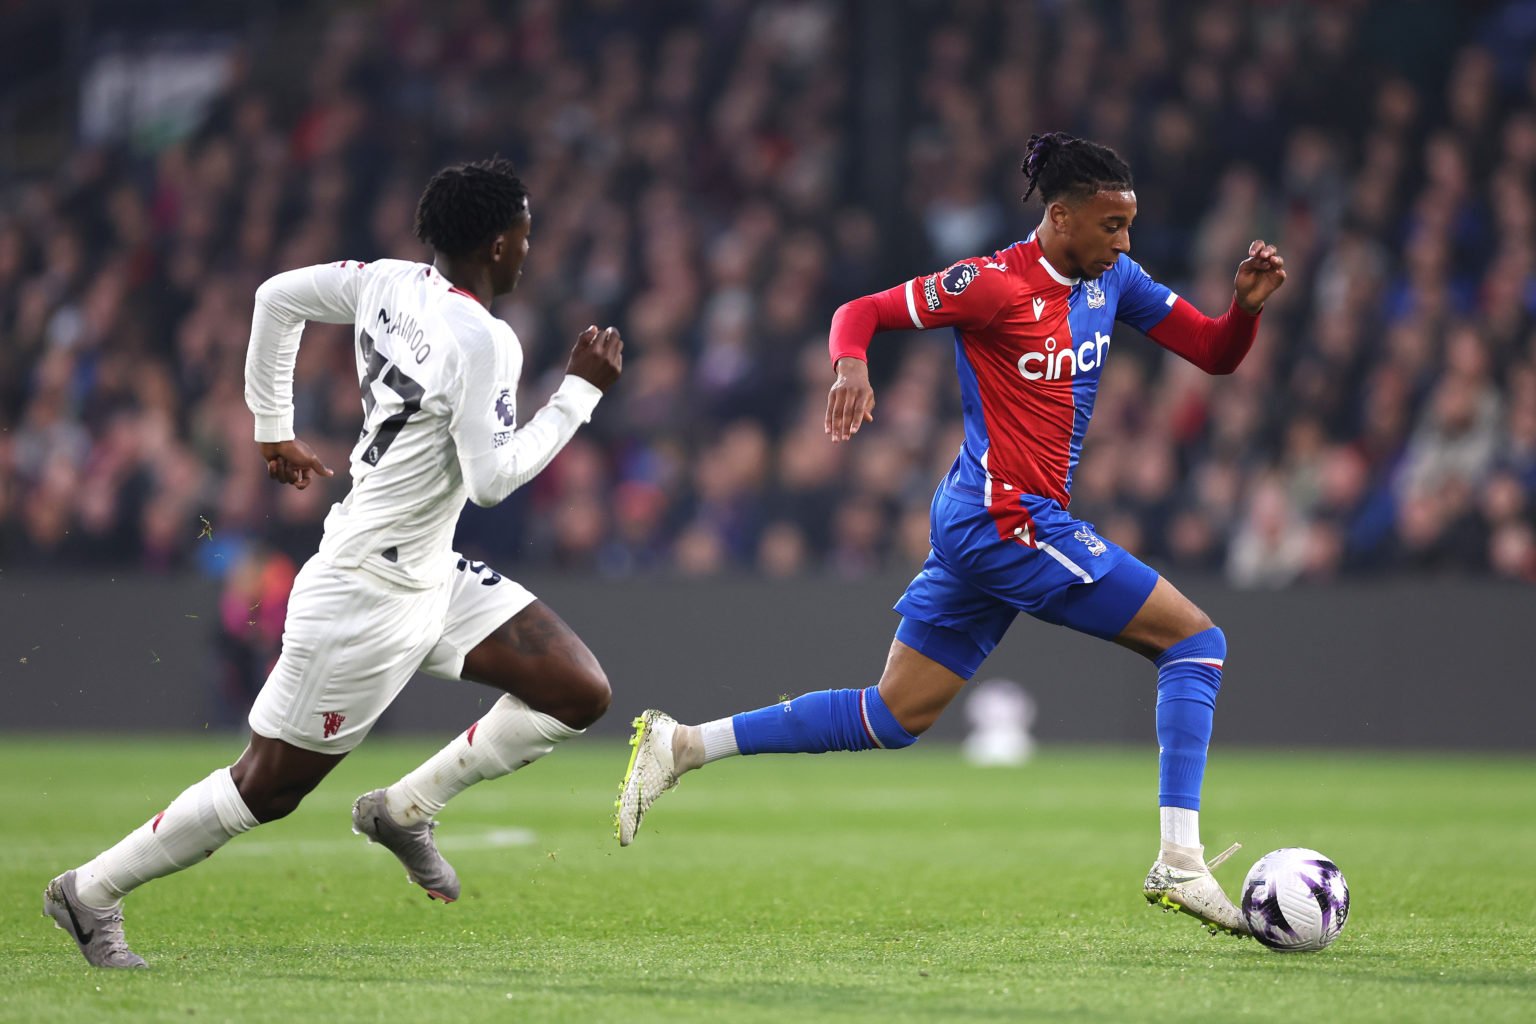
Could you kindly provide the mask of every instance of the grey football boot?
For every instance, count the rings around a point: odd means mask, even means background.
[[[53,918],[56,927],[67,932],[75,940],[80,951],[91,966],[122,969],[147,968],[147,962],[127,947],[123,930],[123,919],[120,906],[105,910],[89,907],[79,901],[76,885],[76,870],[71,870],[51,880],[45,891],[43,909],[45,915]]]
[[[440,854],[433,837],[436,821],[427,821],[411,826],[398,824],[388,811],[384,789],[377,789],[361,795],[355,802],[352,811],[353,831],[384,847],[395,855],[406,869],[409,880],[424,889],[430,898],[451,904],[460,897],[460,884],[454,869]]]

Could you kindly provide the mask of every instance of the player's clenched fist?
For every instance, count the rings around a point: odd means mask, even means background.
[[[1234,282],[1237,304],[1247,313],[1255,315],[1261,311],[1265,301],[1285,282],[1284,260],[1273,245],[1257,238],[1250,245],[1248,258],[1240,263]]]
[[[859,359],[843,358],[836,363],[837,378],[829,392],[824,431],[836,442],[850,439],[864,423],[872,421],[875,396],[869,381],[867,364]]]
[[[609,327],[600,331],[596,326],[589,326],[579,337],[572,352],[568,366],[568,373],[585,379],[604,392],[619,378],[622,371],[622,355],[623,343],[617,328]]]

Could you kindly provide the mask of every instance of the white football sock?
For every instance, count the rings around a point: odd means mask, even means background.
[[[725,718],[701,724],[698,728],[702,737],[703,751],[703,763],[706,764],[726,757],[740,755],[731,718]]]
[[[739,754],[731,718],[725,718],[693,726],[678,723],[672,738],[673,765],[675,774],[679,776],[714,761]]]
[[[1162,859],[1173,866],[1192,868],[1197,865],[1182,863],[1191,858],[1198,862],[1198,866],[1203,866],[1203,849],[1199,837],[1198,812],[1187,808],[1168,806],[1159,807],[1160,814]],[[1176,856],[1180,863],[1170,860],[1169,854]]]
[[[386,806],[391,816],[401,825],[413,825],[434,817],[451,798],[476,783],[509,774],[548,754],[559,742],[582,733],[508,695],[503,695],[483,717],[420,766],[385,790]]]
[[[229,767],[223,767],[184,791],[162,812],[77,870],[76,882],[79,899],[88,906],[103,909],[112,907],[127,893],[147,881],[176,872],[206,859],[233,837],[258,825],[233,783]]]

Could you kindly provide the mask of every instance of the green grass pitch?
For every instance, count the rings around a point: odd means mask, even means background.
[[[236,840],[206,864],[148,886],[127,901],[128,938],[153,971],[93,972],[39,910],[44,884],[157,812],[181,788],[239,752],[238,739],[7,738],[0,739],[3,907],[0,1020],[9,1021],[896,1021],[1528,1021],[1536,1019],[1536,759],[1214,751],[1208,778],[1203,827],[1210,850],[1241,838],[1246,848],[1219,873],[1231,892],[1256,856],[1281,845],[1312,845],[1337,859],[1352,886],[1353,912],[1341,940],[1322,954],[1275,955],[1250,942],[1206,935],[1192,919],[1147,908],[1138,890],[1156,843],[1154,751],[1049,747],[1023,769],[976,769],[940,744],[899,753],[738,759],[693,775],[657,806],[633,848],[621,850],[611,836],[611,804],[628,751],[613,742],[576,742],[522,774],[472,789],[446,812],[438,837],[464,880],[464,899],[447,908],[426,900],[385,852],[350,834],[348,806],[358,791],[392,781],[431,748],[381,737],[364,744],[292,817]]]

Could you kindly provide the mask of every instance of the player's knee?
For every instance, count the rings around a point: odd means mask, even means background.
[[[1201,612],[1201,617],[1206,623],[1205,627],[1191,634],[1182,644],[1186,645],[1197,644],[1205,655],[1219,660],[1224,660],[1227,652],[1227,642],[1224,632]]]
[[[247,805],[258,822],[263,824],[278,820],[287,816],[297,809],[305,794],[301,793],[269,794],[258,806]]]
[[[880,746],[886,749],[900,749],[911,745],[937,718],[939,709],[929,713],[927,709],[914,713],[904,708],[899,711],[890,707],[885,700],[878,686],[872,686],[863,691],[862,716],[867,727],[878,741]]]
[[[264,824],[286,817],[294,811],[308,792],[309,788],[278,787],[268,784],[263,779],[247,776],[237,783],[237,790],[250,813],[258,822]]]
[[[320,778],[281,777],[283,771],[273,772],[270,763],[258,759],[253,763],[248,763],[243,759],[231,768],[231,777],[242,800],[253,817],[260,823],[266,823],[280,819],[292,813],[319,782]]]
[[[889,743],[885,745],[889,748],[896,748],[908,746],[929,729],[941,715],[938,711],[923,711],[921,712],[908,712],[898,715],[893,715],[894,720],[908,736],[905,742]]]
[[[611,686],[605,672],[595,662],[577,672],[569,692],[567,704],[559,718],[572,728],[584,729],[598,721],[609,708],[612,696]]]
[[[1200,607],[1191,605],[1191,627],[1190,636],[1215,629],[1219,633],[1221,633],[1212,619]]]
[[[612,694],[611,684],[603,670],[598,666],[589,674],[584,687],[585,711],[589,725],[594,723],[604,715],[611,704]]]
[[[1203,629],[1188,633],[1184,638],[1166,648],[1155,660],[1159,667],[1186,659],[1199,658],[1214,661],[1218,668],[1225,659],[1227,652],[1227,642],[1223,631],[1213,624]]]
[[[1192,644],[1204,651],[1213,643],[1220,643],[1224,658],[1225,648],[1225,639],[1221,631],[1204,611],[1190,602],[1178,615],[1169,619],[1156,635],[1148,638],[1151,642],[1143,653],[1156,663],[1173,651],[1182,650]]]

